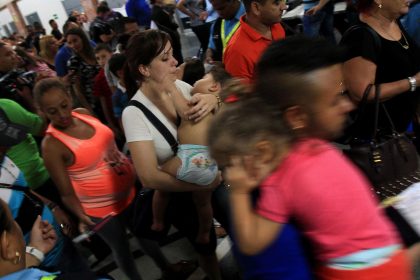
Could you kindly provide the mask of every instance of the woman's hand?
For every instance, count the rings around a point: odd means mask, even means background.
[[[69,217],[60,207],[56,206],[52,211],[55,219],[59,225],[63,233],[64,234],[70,237],[71,237],[75,236],[76,232],[75,231],[75,224],[71,220]]]
[[[320,9],[321,11],[322,6],[321,8],[320,5],[317,5],[313,7],[306,11],[305,14],[307,16],[312,16],[317,14]]]
[[[84,216],[79,217],[79,229],[80,233],[83,233],[89,231],[91,227],[95,226],[95,223],[86,215],[82,215]]]
[[[223,176],[228,185],[231,189],[232,193],[241,193],[243,194],[248,193],[258,187],[259,182],[258,177],[255,173],[254,163],[253,165],[254,159],[250,156],[243,156],[241,157],[237,156],[233,156],[230,162],[230,166],[225,167]]]
[[[205,21],[206,20],[208,16],[208,12],[206,11],[204,11],[199,14],[199,19],[203,21]]]
[[[40,216],[38,216],[34,223],[31,231],[30,238],[29,246],[33,247],[39,250],[45,254],[52,250],[55,245],[57,241],[57,235],[52,225],[47,221],[42,221]]]
[[[210,113],[215,109],[216,109],[218,104],[218,100],[216,96],[212,94],[204,94],[198,93],[194,95],[191,98],[187,104],[193,107],[185,113],[187,117],[189,120],[193,120],[194,122],[198,122]]]

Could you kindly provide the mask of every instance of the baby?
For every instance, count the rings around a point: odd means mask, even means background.
[[[178,139],[180,144],[178,147],[177,156],[165,163],[161,168],[164,171],[183,181],[204,186],[210,185],[218,175],[218,168],[216,162],[210,157],[207,145],[207,130],[213,117],[212,112],[198,122],[195,122],[183,119],[178,129]],[[199,243],[209,243],[209,234],[212,224],[211,191],[203,191],[201,190],[193,193],[193,197],[200,223],[198,234],[196,241]],[[191,93],[214,94],[220,101],[219,94],[223,85],[230,77],[224,69],[219,66],[215,66],[201,79],[195,83]],[[156,191],[154,196],[153,207],[154,216],[152,229],[158,231],[163,229],[163,221],[166,208],[169,198],[167,194],[161,191]],[[189,108],[188,102],[181,93],[175,87],[171,93],[178,115],[183,115]]]

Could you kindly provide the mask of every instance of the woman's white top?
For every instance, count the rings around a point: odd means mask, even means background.
[[[147,118],[139,108],[132,106],[127,106],[124,110],[122,116],[122,121],[127,143],[141,141],[153,141],[159,165],[163,163],[173,156],[173,151],[168,143],[162,135]],[[170,122],[162,112],[144,95],[142,91],[138,90],[132,99],[138,101],[148,108],[167,128],[177,140],[177,129],[176,124]],[[192,87],[183,81],[177,80],[175,83],[177,87],[187,99],[191,98],[190,94]]]

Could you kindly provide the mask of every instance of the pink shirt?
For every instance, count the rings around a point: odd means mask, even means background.
[[[135,171],[131,161],[122,153],[120,162],[110,162],[106,160],[110,153],[116,153],[118,150],[115,144],[113,132],[106,126],[93,116],[72,112],[72,116],[86,123],[94,129],[95,133],[91,138],[85,139],[81,139],[73,137],[57,129],[50,124],[46,133],[51,135],[63,143],[74,155],[74,163],[66,168],[76,195],[80,201],[85,212],[89,215],[95,217],[103,218],[111,213],[118,214],[128,207],[135,195]]]
[[[365,249],[371,249],[400,243],[396,231],[379,207],[376,199],[366,179],[336,148],[327,142],[315,139],[305,139],[296,143],[287,157],[278,167],[261,185],[261,195],[257,207],[258,214],[266,218],[279,223],[286,223],[292,218],[300,228],[302,232],[312,243],[316,259],[320,261],[326,261],[330,259],[347,255]]]

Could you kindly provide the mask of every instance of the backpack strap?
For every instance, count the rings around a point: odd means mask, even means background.
[[[178,142],[169,130],[148,108],[138,101],[134,100],[131,100],[128,104],[128,106],[132,106],[136,107],[142,111],[147,118],[163,136],[170,146],[172,150],[175,155],[177,154],[178,146]]]

